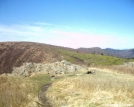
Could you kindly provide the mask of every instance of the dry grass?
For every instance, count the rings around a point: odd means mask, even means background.
[[[55,107],[79,107],[103,107],[110,106],[109,104],[114,104],[119,106],[117,107],[123,107],[120,105],[126,106],[128,103],[132,107],[134,103],[134,78],[133,76],[116,73],[109,72],[102,72],[99,70],[97,70],[94,74],[88,75],[87,74],[79,76],[69,77],[63,79],[59,81],[54,82],[52,86],[50,87],[46,93],[47,96],[51,102],[54,106]]]
[[[119,73],[129,74],[134,75],[134,67],[130,66],[120,65],[116,65],[118,66],[102,66],[98,68],[104,69],[108,69],[113,70],[114,73],[115,71]]]
[[[129,74],[119,73],[119,71],[115,72],[115,70],[113,69],[108,70],[108,68],[91,68],[97,71],[92,74],[84,74],[84,71],[78,72],[78,73],[83,75],[81,75],[73,74],[76,76],[65,76],[55,81],[54,82],[51,87],[50,86],[46,94],[50,102],[55,106],[52,107],[105,107],[109,106],[111,107],[116,107],[114,106],[110,106],[109,104],[113,105],[112,104],[118,105],[117,107],[127,107],[127,104],[132,107],[134,106],[134,76]],[[34,101],[33,103],[33,98],[37,97],[40,87],[46,83],[50,82],[50,77],[49,77],[44,74],[38,74],[36,75],[31,76],[33,77],[23,79],[19,77],[17,77],[2,75],[0,77],[0,107],[37,107],[36,103]]]
[[[19,78],[10,77],[6,76],[0,76],[0,107],[25,107],[25,105],[29,100],[28,95],[32,90],[32,84],[31,84],[27,82],[25,82]]]
[[[24,78],[16,77],[12,76],[0,75],[0,107],[38,107],[36,103],[34,102],[38,101],[38,92],[41,86],[48,82],[49,80],[50,82],[50,77],[49,77],[44,74],[40,74],[29,78]]]

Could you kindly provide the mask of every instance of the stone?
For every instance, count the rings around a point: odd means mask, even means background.
[[[86,71],[86,68],[83,67],[78,65],[72,64],[69,62],[65,60],[60,61],[62,62],[46,63],[48,64],[38,63],[33,63],[31,62],[27,63],[23,63],[23,65],[19,67],[14,67],[13,70],[12,74],[15,75],[19,75],[25,77],[31,76],[34,72],[35,73],[43,72],[50,75],[51,76],[62,75],[66,74],[70,72],[85,71]]]

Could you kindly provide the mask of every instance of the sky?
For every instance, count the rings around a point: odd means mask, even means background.
[[[73,48],[78,48],[83,47],[88,48],[95,47],[106,48],[123,49],[127,49],[134,48],[134,1],[132,0],[0,0],[0,42],[15,41],[25,41],[36,42],[61,46]]]

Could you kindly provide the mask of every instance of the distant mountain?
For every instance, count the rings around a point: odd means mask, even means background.
[[[110,48],[102,49],[98,47],[93,47],[95,48],[78,48],[77,51],[80,52],[84,53],[88,53],[92,54],[90,53],[94,54],[98,54],[112,56],[123,58],[133,58],[134,56],[134,49],[128,49],[124,50],[112,49]]]
[[[77,51],[79,52],[86,53],[95,54],[99,54],[103,53],[103,54],[107,55],[107,52],[102,49],[98,47],[94,47],[92,48],[78,48]]]

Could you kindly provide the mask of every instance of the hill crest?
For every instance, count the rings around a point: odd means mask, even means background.
[[[98,47],[94,48],[84,48],[74,49],[63,47],[51,45],[39,43],[29,42],[1,42],[0,45],[0,74],[5,73],[11,73],[12,70],[13,72],[13,67],[20,67],[23,63],[27,62],[42,63],[52,63],[58,61],[60,61],[64,59],[69,61],[73,63],[83,65],[81,64],[91,65],[94,63],[96,63],[98,65],[102,64],[102,65],[106,63],[107,64],[114,64],[121,63],[125,60],[122,59],[105,56],[103,55],[110,55],[115,56],[112,54],[106,54],[109,52],[114,53],[114,52],[118,55],[120,55],[116,50],[111,52],[111,50],[107,51],[102,49]],[[134,49],[130,49],[132,50],[122,50],[118,52],[121,53],[126,53],[126,55],[129,55],[134,56]],[[97,56],[97,54],[101,55],[99,56]],[[96,54],[96,56],[93,55]],[[110,60],[107,59],[109,58]],[[99,53],[97,53],[98,51]]]

